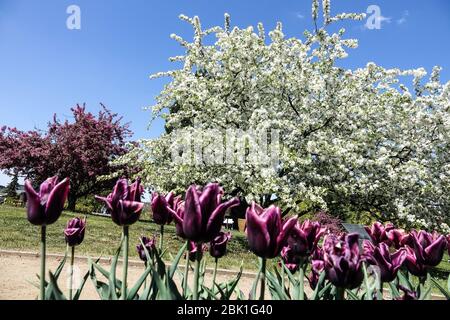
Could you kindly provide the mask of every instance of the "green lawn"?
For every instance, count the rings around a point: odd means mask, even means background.
[[[25,209],[0,205],[0,248],[27,251],[39,251],[39,228],[30,224],[26,218]],[[109,217],[87,215],[87,227],[84,242],[77,249],[77,254],[86,255],[94,257],[110,257],[118,247],[121,235],[121,228],[114,224]],[[257,269],[258,259],[247,249],[247,241],[244,234],[233,230],[233,236],[228,246],[228,254],[223,258],[219,260],[219,268],[228,269],[238,269],[242,261],[246,270],[252,271]],[[47,227],[47,252],[63,254],[65,249],[63,230],[67,221],[77,215],[71,212],[65,211],[56,223]],[[130,242],[132,258],[139,259],[134,247],[139,241],[139,235],[150,235],[159,233],[159,226],[149,220],[148,213],[144,213],[140,221],[130,227]],[[175,234],[175,228],[173,224],[165,227],[164,247],[172,254],[176,254],[183,243]],[[443,281],[442,285],[446,285],[445,281],[450,271],[450,263],[448,263],[448,255],[446,254],[442,262],[432,273]],[[213,267],[213,259],[206,252],[204,256],[208,261],[208,266]],[[170,260],[167,254],[166,259]]]

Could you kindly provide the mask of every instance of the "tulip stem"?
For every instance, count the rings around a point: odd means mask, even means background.
[[[144,286],[144,290],[146,289],[147,285],[147,278],[145,278],[143,286]],[[148,266],[148,264],[146,260],[144,263],[145,271],[147,270]]]
[[[215,284],[217,272],[218,260],[218,258],[215,258],[215,265],[213,274],[212,287],[212,291],[215,296],[215,286],[216,288]]]
[[[261,283],[260,300],[264,300],[265,295],[265,291],[266,273],[266,258],[261,258]]]
[[[46,254],[46,225],[42,225],[41,228],[41,259],[40,280],[40,298],[41,300],[45,300],[45,274]]]
[[[285,273],[284,262],[281,258],[281,272],[282,286],[284,292],[285,290]]]
[[[196,257],[195,262],[194,276],[193,291],[193,300],[198,300],[199,294],[198,289],[199,281],[200,267],[200,263],[202,256],[202,244],[200,241],[197,245]]]
[[[299,293],[298,299],[300,300],[304,300],[304,277],[305,269],[304,271],[305,265],[306,264],[302,263],[299,268],[299,273],[298,277],[299,283],[299,289],[298,293]]]
[[[161,225],[160,228],[160,238],[159,247],[160,255],[162,254],[163,244],[164,229],[164,225]]]
[[[72,300],[73,298],[73,274],[74,258],[75,248],[73,245],[71,248],[71,252],[70,269],[70,273],[69,290],[69,300]]]
[[[187,248],[186,254],[186,260],[185,271],[183,281],[183,297],[185,297],[186,299],[187,291],[188,276],[189,268],[189,251]],[[189,242],[189,241],[187,241],[187,246],[188,248]]]
[[[345,292],[345,288],[340,287],[336,287],[336,300],[344,300]]]
[[[122,292],[121,298],[122,300],[126,300],[127,296],[127,281],[128,257],[129,227],[127,226],[123,226],[123,270],[122,285],[121,294]]]

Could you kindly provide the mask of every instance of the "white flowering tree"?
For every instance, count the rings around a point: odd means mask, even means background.
[[[252,27],[242,29],[230,26],[230,17],[226,14],[224,27],[202,29],[199,18],[179,17],[193,26],[195,38],[190,42],[176,35],[171,36],[185,48],[185,55],[170,59],[183,62],[181,69],[157,74],[153,77],[168,76],[171,80],[161,92],[152,111],[154,117],[161,116],[166,120],[166,132],[155,140],[143,140],[118,162],[140,167],[140,176],[156,189],[163,191],[174,189],[180,191],[192,183],[221,182],[230,193],[268,204],[275,201],[287,212],[298,213],[305,209],[322,208],[338,215],[346,210],[370,212],[377,219],[394,221],[412,226],[449,231],[450,203],[450,156],[449,152],[450,130],[450,83],[440,84],[439,68],[435,67],[427,80],[425,69],[405,70],[387,69],[369,62],[364,69],[349,70],[339,67],[339,60],[347,57],[347,48],[357,48],[357,40],[343,38],[344,29],[332,35],[327,32],[327,25],[343,19],[364,20],[363,14],[341,14],[331,17],[329,0],[322,3],[323,16],[318,17],[319,3],[314,0],[312,14],[315,28],[313,32],[305,31],[303,40],[284,37],[281,22],[267,36],[262,24],[258,24],[256,32]],[[261,144],[254,139],[240,140],[240,149],[227,131],[243,132],[269,130],[267,152],[261,152]],[[252,149],[261,155],[276,152],[276,161],[256,161]],[[223,161],[228,152],[235,156],[233,161]]]

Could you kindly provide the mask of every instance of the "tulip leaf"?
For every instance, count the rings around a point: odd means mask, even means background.
[[[240,270],[236,277],[228,282],[219,284],[215,283],[215,285],[218,289],[220,294],[221,294],[221,300],[230,300],[231,297],[233,293],[234,293],[238,283],[239,282],[243,272],[243,263],[241,262]]]
[[[66,261],[67,257],[67,251],[66,249],[65,256],[63,258],[55,271],[54,275],[55,279],[58,279],[60,275],[61,271],[62,271]]]
[[[124,237],[121,238],[120,244],[112,261],[111,266],[111,270],[108,277],[109,283],[110,293],[113,300],[117,300],[118,296],[117,295],[117,289],[121,290],[121,286],[119,287],[115,286],[117,285],[116,278],[116,270],[119,256],[123,245]],[[124,261],[121,262],[124,263]]]
[[[95,263],[93,263],[93,265],[105,278],[109,279],[110,275],[110,272],[109,272],[105,269],[97,262]],[[117,288],[121,288],[121,280],[116,279],[116,286]]]
[[[314,290],[313,297],[312,295],[312,300],[316,300],[320,299],[319,290],[322,286],[325,280],[325,277],[326,275],[324,270],[320,273],[318,281]]]
[[[273,299],[276,300],[289,300],[289,299],[281,286],[275,277],[271,272],[266,272],[266,277],[269,288],[269,290],[271,293]]]
[[[208,294],[205,296],[206,300],[217,300],[215,293],[210,289],[207,287],[203,287],[202,290],[203,290]]]
[[[67,300],[62,292],[59,288],[57,284],[57,280],[52,272],[49,272],[50,283],[48,287],[48,291],[46,293],[46,300]]]
[[[138,280],[128,293],[127,298],[129,300],[134,300],[140,288],[152,270],[152,268],[151,267],[147,267]]]
[[[79,288],[78,288],[73,297],[73,300],[79,300],[81,293],[86,282],[88,277],[89,277],[89,271],[87,271],[83,278]]]
[[[253,283],[252,288],[249,295],[249,300],[254,300],[256,296],[256,292],[260,277],[261,277],[261,270],[260,268],[257,274]]]
[[[450,291],[450,275],[449,275],[447,283],[447,287],[449,293]]]
[[[110,290],[109,285],[101,281],[97,280],[95,269],[96,264],[94,264],[89,258],[89,265],[90,263],[89,270],[89,274],[92,281],[96,290],[99,295],[100,299],[104,300],[108,300],[109,298],[109,294]]]
[[[329,282],[319,291],[318,296],[319,298],[323,297],[325,294],[326,293],[330,290],[330,288],[334,289],[334,287],[333,287],[331,282]]]
[[[429,299],[431,293],[432,287],[433,286],[429,286],[425,288],[422,288],[426,290],[421,290],[421,291],[420,295],[419,300],[425,300]]]
[[[170,267],[169,272],[169,277],[172,278],[173,278],[174,275],[180,260],[184,253],[185,253],[187,245],[187,243],[186,241],[177,254]]]
[[[243,291],[239,289],[236,289],[237,295],[237,300],[245,300],[245,297]]]
[[[391,293],[391,298],[394,299],[399,298],[401,295],[396,286],[394,283],[390,282],[389,284]]]
[[[430,278],[433,283],[437,288],[445,297],[448,300],[450,300],[450,292],[445,289],[435,278],[431,277]]]
[[[352,298],[348,300],[360,300],[360,298],[351,290],[348,289],[346,290],[348,297]]]
[[[405,287],[410,290],[413,290],[413,287],[411,283],[405,274],[400,270],[398,272],[398,276],[400,284],[401,284]]]

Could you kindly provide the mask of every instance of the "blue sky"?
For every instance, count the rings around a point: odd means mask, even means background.
[[[283,22],[285,33],[289,36],[302,37],[303,30],[312,28],[310,0],[245,0],[193,0],[189,1],[173,0],[159,1],[137,0],[122,1],[112,0],[0,0],[0,125],[15,126],[24,130],[36,128],[44,129],[55,112],[61,120],[70,116],[70,106],[85,102],[90,111],[97,112],[100,101],[114,111],[124,116],[124,121],[130,122],[136,138],[156,137],[163,131],[163,123],[160,119],[147,128],[151,115],[141,108],[151,105],[167,80],[150,80],[149,75],[155,72],[168,70],[174,67],[167,58],[184,52],[169,36],[172,32],[188,38],[192,37],[192,28],[177,18],[182,13],[190,16],[199,15],[204,27],[222,24],[224,12],[230,13],[233,25],[244,27],[263,22],[267,31],[273,28],[278,20]],[[429,71],[435,65],[443,66],[442,81],[450,81],[450,1],[444,0],[411,1],[403,0],[333,0],[332,5],[332,14],[343,12],[365,12],[369,5],[379,5],[382,16],[381,29],[369,30],[363,26],[365,22],[353,22],[340,24],[347,29],[347,36],[360,39],[360,47],[352,51],[344,63],[347,68],[363,67],[369,60],[386,67],[414,68],[423,66]],[[81,30],[70,30],[66,28],[67,7],[73,4],[81,8]],[[0,184],[5,184],[9,179],[0,173]]]

